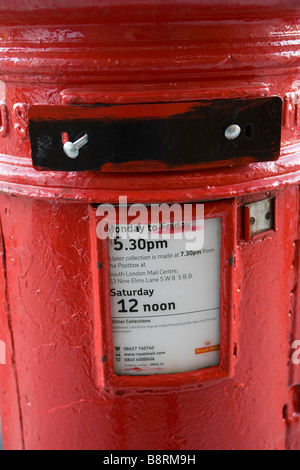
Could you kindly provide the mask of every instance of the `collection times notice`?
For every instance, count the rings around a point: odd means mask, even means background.
[[[221,225],[219,218],[204,220],[204,244],[201,249],[186,249],[186,240],[174,238],[153,240],[143,238],[142,231],[137,225],[136,229],[141,231],[140,237],[130,238],[132,226],[128,225],[128,238],[117,237],[109,240],[111,313],[113,328],[114,358],[114,372],[118,375],[138,375],[167,374],[190,371],[218,365],[220,337],[219,322]]]

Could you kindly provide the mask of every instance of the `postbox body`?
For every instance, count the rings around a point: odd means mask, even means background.
[[[69,2],[68,6],[48,0],[37,11],[29,1],[21,11],[16,1],[3,2],[0,31],[1,41],[0,123],[1,291],[0,340],[6,345],[6,363],[0,365],[2,430],[5,449],[155,449],[159,450],[222,449],[300,449],[300,370],[298,344],[300,337],[299,257],[300,242],[299,231],[300,134],[298,105],[300,82],[298,49],[300,8],[293,2],[258,1],[246,2],[199,2],[114,1]],[[116,373],[116,345],[112,319],[111,288],[112,259],[108,241],[97,237],[98,204],[118,205],[120,196],[126,197],[129,204],[204,204],[204,221],[218,220],[221,227],[217,273],[219,296],[219,361],[214,365],[169,373]],[[73,142],[83,130],[94,139],[82,160],[72,160],[60,153],[65,132]],[[218,140],[242,112],[246,113],[241,128],[244,147]],[[265,209],[264,228],[253,228],[253,217]],[[184,298],[186,284],[178,282]],[[195,355],[204,352],[200,343]]]

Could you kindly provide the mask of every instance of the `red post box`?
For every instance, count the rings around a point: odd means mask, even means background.
[[[5,449],[154,449],[158,450],[213,449],[300,449],[300,385],[299,208],[300,154],[299,96],[300,91],[299,29],[300,7],[294,1],[256,0],[150,1],[120,0],[61,1],[27,2],[8,1],[0,5],[0,169],[1,233],[0,390],[3,439]],[[146,207],[145,217],[160,204],[192,207],[191,221],[197,224],[196,205],[204,209],[198,231],[205,231],[202,248],[187,250],[180,239],[166,244],[159,239],[145,240],[140,223],[138,237],[121,238],[121,231],[131,225],[122,221],[122,202]],[[115,215],[116,236],[108,240],[100,236],[104,206]],[[153,220],[143,223],[153,232]]]

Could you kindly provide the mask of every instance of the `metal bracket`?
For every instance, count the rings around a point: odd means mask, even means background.
[[[259,97],[261,98],[142,104],[81,106],[35,105],[29,107],[29,128],[33,166],[38,170],[77,171],[91,170],[128,171],[127,166],[131,164],[130,171],[143,171],[145,167],[154,171],[177,169],[211,163],[233,164],[276,160],[280,155],[282,101],[280,97]],[[80,143],[83,136],[88,135],[88,140],[79,152],[75,151],[71,153],[63,147],[62,136],[67,133],[69,137],[69,146],[75,143]]]
[[[266,232],[266,231],[275,230],[275,212],[274,208],[275,200],[274,198],[269,198],[252,203],[244,206],[244,235],[246,240],[250,240],[252,236],[258,234]]]

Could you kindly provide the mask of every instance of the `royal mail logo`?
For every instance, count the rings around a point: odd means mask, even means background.
[[[207,346],[200,348],[196,348],[195,350],[195,354],[202,354],[210,352],[219,350],[220,349],[220,345],[210,345],[212,346]]]

